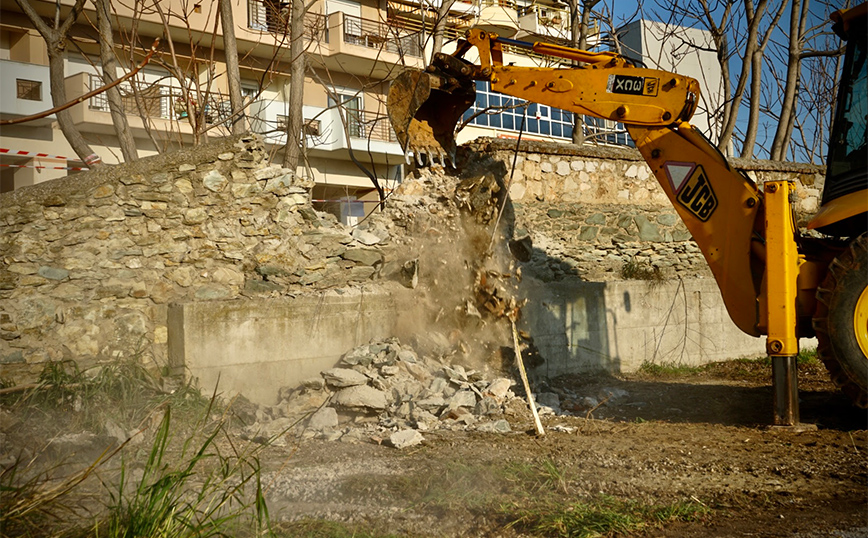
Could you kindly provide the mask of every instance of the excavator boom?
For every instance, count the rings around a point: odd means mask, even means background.
[[[775,399],[774,423],[782,425],[799,423],[795,375],[799,338],[814,335],[814,327],[824,328],[827,318],[817,319],[818,302],[828,303],[830,312],[836,308],[834,301],[823,298],[820,287],[836,249],[830,245],[803,252],[791,205],[792,181],[768,181],[763,189],[731,166],[723,155],[689,122],[700,98],[697,80],[668,72],[636,67],[629,60],[612,53],[595,53],[553,45],[504,39],[480,29],[470,29],[453,54],[437,54],[426,71],[408,70],[393,83],[388,100],[390,120],[406,153],[421,163],[455,161],[454,129],[475,98],[475,81],[487,81],[494,91],[579,114],[622,122],[703,254],[715,278],[730,317],[743,332],[755,336],[767,335],[767,351],[772,359]],[[584,64],[580,67],[546,68],[503,65],[503,51],[510,47],[530,50],[536,53]],[[868,299],[860,299],[856,311],[856,340],[862,345]],[[845,265],[857,267],[868,240],[862,237]],[[857,388],[857,404],[866,405],[864,378]],[[478,65],[463,59],[471,48],[478,52]],[[868,364],[863,353],[854,362]]]

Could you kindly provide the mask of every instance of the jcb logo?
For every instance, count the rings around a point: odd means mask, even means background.
[[[704,222],[708,220],[715,210],[718,203],[715,195],[704,171],[701,166],[697,166],[693,173],[682,188],[677,197],[678,201],[700,220]]]
[[[656,96],[658,92],[659,79],[624,75],[610,75],[607,86],[607,90],[611,93],[635,95]]]

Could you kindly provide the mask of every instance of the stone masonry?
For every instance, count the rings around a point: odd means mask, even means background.
[[[529,267],[542,280],[557,280],[576,274],[591,281],[619,278],[620,269],[628,262],[658,268],[666,276],[711,276],[704,258],[638,151],[620,148],[588,147],[530,141],[522,143],[516,156],[514,140],[479,139],[468,147],[501,163],[512,177],[509,193],[515,212],[515,237],[530,235],[538,254],[546,253],[545,260],[537,254]],[[798,200],[796,207],[800,224],[805,225],[808,217],[817,211],[824,178],[824,169],[813,165],[732,159],[733,166],[759,185],[768,180],[791,179],[796,181]]]
[[[309,200],[312,183],[304,182],[285,169],[268,163],[263,144],[256,137],[229,138],[195,149],[144,159],[135,163],[72,176],[4,194],[0,198],[0,300],[0,376],[18,382],[37,373],[44,361],[74,359],[84,368],[97,361],[138,355],[147,363],[166,365],[167,307],[169,302],[200,301],[278,294],[345,286],[370,281],[384,260],[374,245],[379,239],[369,233],[360,241],[328,214],[314,212]]]
[[[263,144],[256,136],[221,139],[209,145],[51,181],[0,195],[0,378],[18,383],[31,381],[46,361],[75,360],[81,368],[124,357],[135,357],[153,366],[167,365],[168,303],[317,294],[325,290],[374,285],[381,278],[407,278],[408,261],[414,269],[421,255],[402,236],[417,235],[443,245],[429,247],[420,274],[434,275],[431,283],[457,281],[451,264],[432,274],[441,253],[455,254],[456,212],[442,203],[455,192],[415,193],[424,183],[407,181],[389,201],[388,211],[354,229],[342,226],[333,216],[314,210],[309,199],[312,184],[269,162]],[[531,236],[532,256],[522,267],[541,280],[618,278],[618,270],[629,261],[645,263],[680,276],[708,273],[700,254],[636,151],[590,149],[530,142],[520,148],[504,221],[514,237]],[[799,179],[799,209],[808,215],[816,208],[822,175],[817,167],[739,162],[742,171],[760,180],[781,176]],[[468,160],[498,167],[497,180],[507,183],[513,160],[513,142],[484,139],[464,150]],[[471,261],[476,253],[458,253]]]

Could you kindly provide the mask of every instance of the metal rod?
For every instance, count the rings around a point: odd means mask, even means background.
[[[794,354],[787,356],[772,356],[772,366],[774,401],[774,426],[794,426],[800,422],[798,400],[797,369],[797,358]]]

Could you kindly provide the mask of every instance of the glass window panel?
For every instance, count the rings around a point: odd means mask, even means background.
[[[508,129],[516,129],[514,120],[516,118],[511,114],[503,114],[502,117],[503,128]]]
[[[501,125],[501,119],[499,115],[496,114],[494,115],[489,116],[489,124],[492,128],[493,127],[499,128]]]
[[[554,121],[561,121],[561,113],[560,109],[554,108],[551,111],[551,119]]]
[[[527,125],[526,129],[528,133],[532,133],[539,134],[539,121],[534,117],[529,116],[527,121]]]
[[[545,135],[549,135],[551,131],[550,130],[550,122],[548,121],[540,121],[540,133]]]
[[[552,123],[552,135],[554,136],[561,137],[562,135],[562,125],[558,123]]]
[[[527,113],[529,117],[530,116],[536,117],[537,115],[537,105],[536,103],[532,103],[528,105],[528,109]]]

